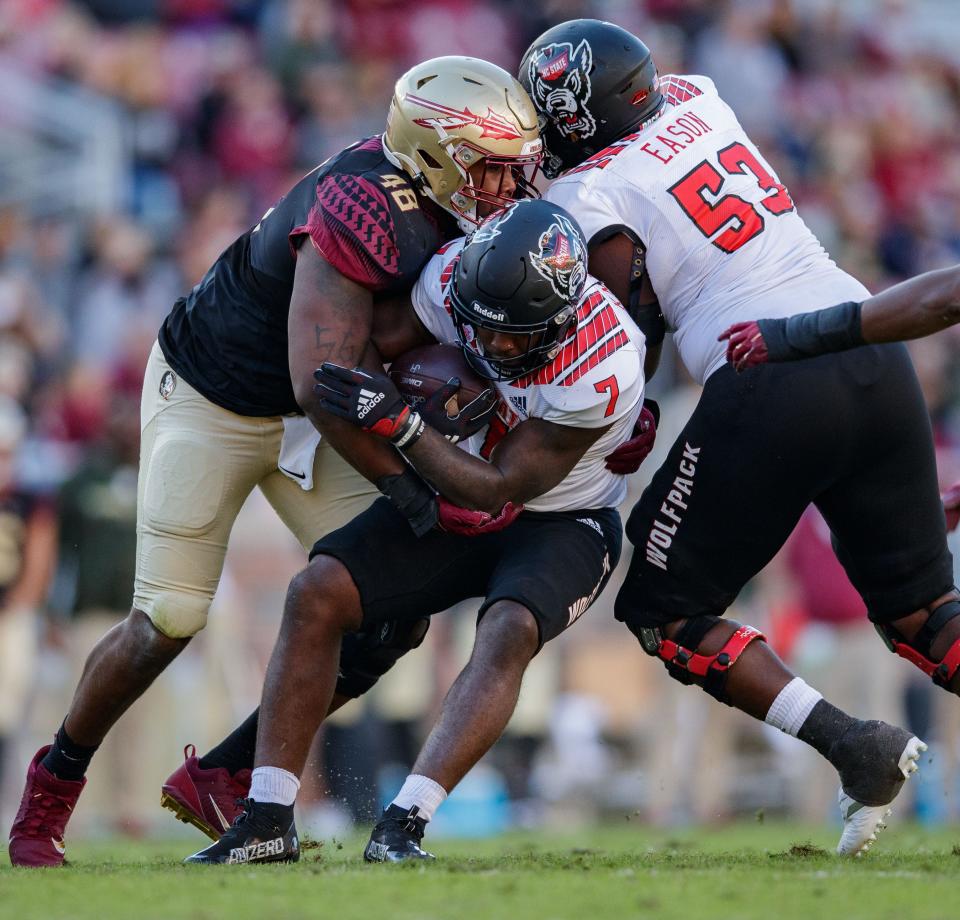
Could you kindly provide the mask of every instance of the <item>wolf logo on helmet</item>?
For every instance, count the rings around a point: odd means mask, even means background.
[[[563,342],[576,325],[576,308],[586,281],[587,248],[581,231],[573,218],[557,206],[541,200],[523,200],[493,218],[466,242],[450,279],[448,294],[454,323],[468,363],[482,376],[496,380],[515,380],[542,367],[556,356]],[[511,354],[495,354],[484,343],[484,334],[492,332],[515,338],[519,350]]]
[[[542,276],[547,279],[557,296],[573,301],[582,288],[586,275],[587,255],[583,248],[581,236],[571,223],[569,219],[560,214],[555,214],[556,221],[539,238],[539,251],[529,253],[533,265]]]
[[[591,95],[590,73],[593,61],[592,50],[587,40],[582,40],[574,51],[572,43],[564,42],[547,45],[531,56],[528,65],[528,77],[534,102],[555,124],[558,131],[565,137],[576,134],[580,140],[592,136],[596,129],[596,120],[586,105]]]

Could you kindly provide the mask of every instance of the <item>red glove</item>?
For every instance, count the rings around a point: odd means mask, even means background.
[[[767,362],[769,357],[766,343],[763,338],[759,325],[756,321],[737,323],[731,326],[718,337],[718,341],[727,340],[727,361],[732,364],[738,372]]]
[[[941,495],[943,505],[946,518],[946,523],[948,532],[954,531],[960,522],[960,482],[957,482]]]
[[[508,501],[495,517],[483,511],[466,509],[453,504],[441,496],[439,500],[439,526],[443,531],[469,536],[475,536],[500,531],[513,523],[525,507]]]
[[[642,463],[653,449],[656,436],[656,429],[659,419],[659,405],[654,401],[647,398],[634,427],[631,439],[618,446],[614,451],[605,458],[607,469],[614,473],[628,475],[637,471]]]

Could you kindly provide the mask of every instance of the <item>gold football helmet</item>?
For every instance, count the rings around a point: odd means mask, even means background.
[[[537,113],[526,91],[509,73],[494,64],[471,57],[449,56],[429,60],[413,67],[398,80],[388,114],[384,143],[387,151],[413,179],[418,189],[456,217],[466,233],[491,212],[501,209],[517,198],[539,196],[532,182],[542,158]],[[510,172],[516,187],[511,196],[502,193],[502,184],[494,192],[483,188],[486,171],[494,168]],[[485,169],[480,182],[471,177],[470,168],[483,161]],[[478,213],[478,204],[488,205]]]

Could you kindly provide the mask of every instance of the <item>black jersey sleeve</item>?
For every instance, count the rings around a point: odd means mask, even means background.
[[[328,174],[318,182],[315,201],[304,224],[296,227],[290,233],[291,242],[296,246],[305,235],[328,262],[346,277],[371,290],[378,291],[391,287],[401,275],[400,256],[392,212],[383,189],[368,177],[346,174]]]

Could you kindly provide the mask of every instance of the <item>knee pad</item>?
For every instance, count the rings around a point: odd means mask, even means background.
[[[686,620],[673,641],[664,637],[658,628],[641,628],[640,639],[644,651],[663,660],[670,676],[686,685],[697,683],[706,692],[722,703],[731,705],[725,689],[729,670],[749,644],[755,640],[765,640],[765,636],[751,626],[739,626],[727,640],[720,650],[713,654],[700,654],[696,650],[704,638],[716,625],[725,621],[715,616],[702,616]]]
[[[942,687],[947,688],[960,667],[960,637],[954,642],[940,661],[933,661],[930,656],[930,648],[939,632],[952,620],[960,615],[960,599],[953,599],[945,602],[930,613],[927,620],[913,639],[908,642],[895,628],[888,624],[874,624],[883,641],[891,651],[909,661],[931,677],[934,683]]]
[[[211,598],[185,592],[159,591],[144,603],[135,597],[134,606],[145,614],[158,631],[169,638],[180,639],[190,638],[202,630],[206,624]]]
[[[343,636],[336,690],[338,694],[352,698],[358,697],[370,690],[380,678],[390,670],[403,655],[422,644],[430,624],[430,619],[426,617],[411,621],[390,621],[369,632],[349,633]]]

